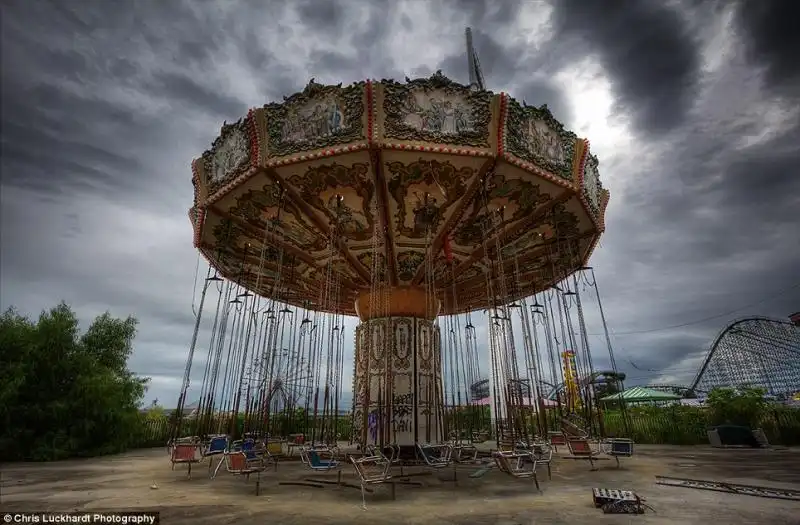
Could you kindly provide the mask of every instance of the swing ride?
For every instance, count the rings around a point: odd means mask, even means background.
[[[584,314],[584,303],[595,300],[606,328],[593,271],[586,264],[604,229],[604,214],[609,195],[598,179],[598,162],[586,140],[563,128],[546,106],[534,107],[486,90],[468,30],[470,85],[461,85],[436,72],[430,78],[357,82],[347,87],[310,82],[302,92],[252,110],[238,122],[224,125],[211,148],[192,164],[194,203],[189,213],[196,247],[210,265],[197,306],[195,326],[171,438],[192,434],[208,441],[210,435],[263,436],[334,448],[340,439],[358,443],[363,449],[392,450],[392,461],[421,455],[427,462],[451,462],[459,453],[434,451],[437,445],[466,446],[482,431],[497,439],[529,442],[559,428],[544,412],[556,410],[560,422],[582,421],[587,434],[602,435],[602,422],[593,392],[595,381],[579,381],[595,373]],[[195,354],[207,346],[196,414],[190,425],[183,415]],[[485,413],[472,388],[481,378],[481,368],[488,370],[490,407]],[[347,317],[357,316],[353,369],[345,360]],[[354,401],[342,417],[343,392],[351,390]],[[541,385],[566,385],[547,400]],[[608,364],[616,370],[607,330]],[[211,302],[217,307],[210,317],[204,314]],[[345,370],[352,371],[352,384],[346,384]]]

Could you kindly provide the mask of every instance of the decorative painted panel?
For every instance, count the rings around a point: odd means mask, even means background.
[[[317,83],[312,79],[303,91],[284,99],[283,103],[268,104],[264,106],[267,123],[267,131],[268,153],[270,157],[284,156],[304,151],[314,150],[339,144],[345,144],[365,139],[363,119],[364,107],[365,81],[343,88],[341,84],[335,85],[323,85]]]
[[[414,277],[418,269],[425,259],[425,253],[415,250],[404,250],[398,252],[397,255],[398,279],[403,282],[410,282]]]
[[[385,276],[386,274],[386,258],[384,254],[378,252],[376,259],[374,269],[373,266],[373,251],[371,250],[361,252],[357,256],[357,260],[366,268],[370,271],[370,275]]]
[[[327,240],[322,236],[309,224],[295,204],[281,196],[280,188],[275,184],[271,182],[259,189],[247,191],[237,198],[234,206],[229,207],[229,213],[233,216],[244,219],[256,229],[262,232],[266,229],[291,245],[308,252],[318,252],[327,248]]]
[[[489,144],[491,113],[490,107],[492,94],[484,91],[479,92],[452,81],[438,71],[428,79],[406,79],[405,85],[388,79],[382,81],[385,91],[383,106],[385,116],[384,133],[386,137],[401,140],[417,141],[488,148]]]
[[[350,165],[334,163],[310,167],[303,173],[290,176],[288,182],[300,192],[301,198],[325,216],[328,222],[337,225],[340,235],[355,241],[363,241],[371,239],[374,219],[372,211],[372,202],[375,196],[374,185],[370,178],[369,166],[365,163],[357,162]]]
[[[595,216],[599,215],[601,194],[603,189],[599,177],[599,161],[597,157],[591,154],[587,154],[585,160],[583,170],[583,193],[592,212]]]
[[[387,184],[389,195],[394,199],[397,209],[394,219],[394,228],[396,235],[416,239],[424,239],[428,231],[436,233],[449,208],[456,202],[462,198],[467,189],[467,185],[476,175],[476,170],[469,166],[455,166],[450,161],[426,160],[421,159],[412,163],[390,162],[386,166],[389,176]]]
[[[223,124],[219,137],[215,139],[210,150],[203,153],[203,170],[206,179],[205,183],[208,187],[208,193],[212,193],[226,182],[247,171],[251,168],[250,149],[250,127],[248,118],[243,118],[232,124]]]
[[[513,155],[532,163],[556,176],[568,181],[573,181],[573,165],[576,153],[577,135],[565,129],[563,125],[554,118],[546,105],[538,107],[522,105],[513,99],[508,99],[505,127],[506,150]]]
[[[538,207],[551,199],[550,195],[541,191],[540,186],[530,181],[519,178],[508,177],[501,172],[494,172],[488,181],[486,193],[475,197],[463,216],[460,225],[454,230],[453,237],[454,243],[465,248],[474,248],[480,246],[487,239],[498,233],[508,226],[531,214]]]

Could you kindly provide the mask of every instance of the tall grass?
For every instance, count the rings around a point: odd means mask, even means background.
[[[712,426],[710,411],[705,408],[680,406],[628,408],[627,412],[628,426],[620,410],[602,412],[606,437],[628,437],[640,444],[695,445],[708,444],[707,430]],[[787,446],[800,446],[800,409],[780,406],[771,406],[761,414],[759,425],[765,433],[770,443]],[[143,418],[141,431],[137,441],[138,448],[164,446],[169,438],[171,430],[169,420],[165,417],[160,418]],[[341,416],[339,420],[339,438],[346,440],[350,438],[350,416]],[[557,413],[551,410],[548,416],[548,427],[557,428]],[[298,426],[293,427],[294,432],[310,434],[313,429],[313,422],[309,422],[309,428]],[[471,430],[488,430],[489,423],[487,418],[480,423],[485,429],[474,428]],[[181,435],[192,435],[194,429],[187,427],[182,430]]]

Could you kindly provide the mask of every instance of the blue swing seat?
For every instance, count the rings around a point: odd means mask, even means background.
[[[335,468],[338,466],[338,462],[332,459],[328,460],[322,460],[317,451],[312,449],[306,451],[308,459],[308,463],[310,467],[314,470],[327,471]]]
[[[634,454],[634,443],[631,439],[621,438],[610,438],[601,444],[603,453],[614,458],[616,462],[616,465],[619,469],[620,465],[619,457],[632,457]]]
[[[223,454],[228,448],[228,436],[224,435],[222,436],[216,436],[212,437],[207,446],[203,454],[204,457]]]

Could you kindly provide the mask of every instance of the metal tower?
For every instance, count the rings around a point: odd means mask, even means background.
[[[471,28],[467,27],[466,30],[466,39],[469,75],[469,83],[472,88],[478,90],[485,90],[485,84],[478,57],[473,45]]]

